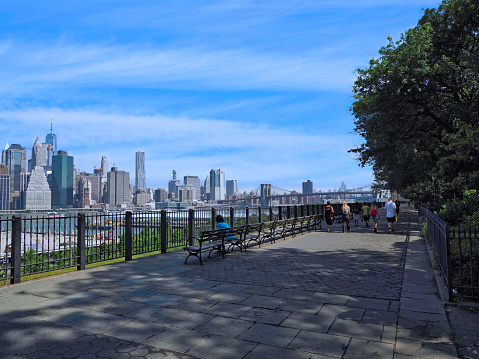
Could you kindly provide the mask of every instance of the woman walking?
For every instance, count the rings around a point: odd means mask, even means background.
[[[324,210],[324,217],[326,221],[327,227],[328,232],[331,232],[331,226],[333,222],[334,216],[334,210],[332,206],[330,201],[327,201],[327,204]]]
[[[346,223],[348,233],[350,231],[350,227],[349,223],[351,215],[351,211],[350,208],[344,200],[342,203],[342,222],[343,234],[345,231],[345,225]]]
[[[355,227],[359,227],[359,222],[361,219],[361,212],[360,205],[359,203],[355,203],[353,207],[353,215],[354,223]]]
[[[379,217],[379,213],[377,205],[374,201],[371,206],[370,214],[371,218],[373,221],[374,228],[374,232],[377,232],[378,221]]]

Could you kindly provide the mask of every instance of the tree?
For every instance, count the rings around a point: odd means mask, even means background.
[[[477,165],[468,154],[477,153],[479,118],[479,6],[477,0],[446,0],[436,9],[426,9],[417,26],[406,31],[396,43],[389,39],[389,44],[379,50],[379,59],[372,59],[367,68],[357,70],[358,76],[353,88],[354,100],[351,110],[355,119],[355,131],[365,139],[359,147],[350,150],[358,155],[360,165],[372,165],[377,182],[386,182],[389,188],[405,192],[412,199],[426,199],[439,202],[462,195],[466,189],[477,184]]]

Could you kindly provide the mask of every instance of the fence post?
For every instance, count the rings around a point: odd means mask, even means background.
[[[11,283],[14,284],[20,283],[21,279],[21,240],[22,218],[20,215],[14,215],[12,219],[13,219],[12,226],[12,239],[11,248],[12,252],[11,257]]]
[[[454,298],[453,297],[453,293],[452,272],[451,254],[450,247],[450,230],[449,225],[450,224],[446,223],[445,230],[446,249],[447,261],[447,271],[448,293],[448,297],[449,302],[453,302]]]
[[[270,205],[269,210],[269,221],[273,221],[273,209]]]
[[[188,214],[188,231],[189,241],[189,245],[194,245],[194,211],[193,209],[189,209]]]
[[[249,225],[249,207],[246,207],[245,210],[246,221],[246,225]]]
[[[77,239],[77,270],[84,270],[86,265],[86,217],[84,213],[79,213],[77,217],[77,234],[78,232]]]
[[[291,217],[291,209],[289,204],[287,207],[287,219],[290,219]]]
[[[133,259],[133,249],[132,228],[132,212],[128,210],[125,214],[125,261],[129,261]]]
[[[294,207],[294,212],[295,218],[298,218],[298,207],[297,203]]]
[[[304,217],[304,204],[301,204],[300,209],[301,217]]]
[[[233,227],[235,226],[234,209],[233,207],[232,207],[230,207],[230,226]]]
[[[260,205],[258,208],[258,213],[259,223],[262,223],[262,210]]]
[[[279,206],[278,209],[278,216],[279,220],[280,220],[284,219],[282,217],[282,206]]]
[[[167,214],[166,210],[161,210],[160,227],[160,243],[161,241],[160,247],[161,253],[166,253],[167,251]]]
[[[211,227],[211,229],[215,229],[216,225],[215,226],[216,218],[216,210],[213,206],[212,210]]]

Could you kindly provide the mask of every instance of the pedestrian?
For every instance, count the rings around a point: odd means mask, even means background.
[[[334,218],[334,210],[332,206],[330,201],[327,201],[327,204],[324,209],[324,217],[326,221],[327,227],[328,232],[331,232],[331,226],[333,222]]]
[[[385,208],[388,225],[389,230],[389,234],[394,233],[395,233],[394,229],[394,225],[397,220],[396,208],[396,204],[395,204],[393,199],[392,196],[386,204],[385,203]]]
[[[379,213],[377,205],[374,201],[371,206],[370,213],[370,215],[373,221],[374,231],[375,232],[377,232],[378,221],[379,217]]]
[[[370,213],[370,207],[365,203],[367,202],[363,202],[363,205],[361,209],[363,220],[365,223],[365,227],[369,227]]]
[[[217,223],[217,229],[223,229],[230,228],[230,226],[225,222],[224,217],[218,214],[215,218],[215,219]],[[225,234],[227,235],[224,240],[232,240],[233,238],[233,236],[229,232]]]
[[[345,201],[343,201],[341,210],[342,212],[342,224],[343,234],[345,231],[345,226],[346,224],[347,228],[348,233],[350,230],[350,226],[349,224],[351,216],[351,212],[350,208]]]
[[[354,223],[355,227],[359,227],[359,221],[360,221],[362,217],[361,216],[361,210],[360,205],[359,203],[355,203],[353,207],[353,215]]]

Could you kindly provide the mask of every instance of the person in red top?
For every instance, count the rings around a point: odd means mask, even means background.
[[[378,221],[379,217],[379,213],[378,208],[376,202],[372,203],[370,213],[371,218],[373,221],[374,228],[374,232],[377,232]]]

